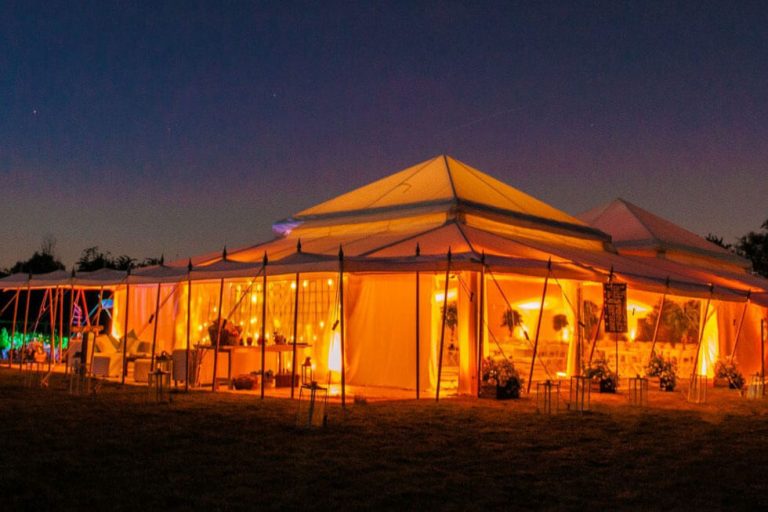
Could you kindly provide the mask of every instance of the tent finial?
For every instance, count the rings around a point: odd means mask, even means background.
[[[192,263],[191,256],[188,261],[188,267],[187,265],[188,271],[189,272],[191,272],[193,268],[193,264]]]
[[[483,249],[481,253],[481,262],[484,266],[485,265],[486,257],[485,250]]]
[[[302,247],[300,237],[297,242],[297,248],[296,246],[297,253],[301,253],[302,251]]]
[[[339,250],[338,257],[339,255],[339,260],[343,260],[344,256],[344,254],[343,249],[341,243],[339,246]]]
[[[226,245],[224,245],[222,253],[222,259],[223,261],[227,261],[227,252]]]
[[[415,252],[415,254],[417,257],[420,256],[420,251],[421,253],[420,246],[420,245],[417,241]]]
[[[452,258],[451,246],[448,247],[447,258],[448,262],[450,262]]]
[[[268,263],[268,258],[267,253],[265,250],[263,257],[263,266],[266,267]]]
[[[161,254],[160,261],[159,259],[159,264],[160,266],[164,266],[164,254]]]

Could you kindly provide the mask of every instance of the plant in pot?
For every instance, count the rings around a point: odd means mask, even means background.
[[[730,388],[740,390],[744,387],[745,379],[742,373],[738,371],[735,359],[732,357],[721,359],[716,362],[714,368],[716,383],[718,379]]]
[[[607,360],[603,357],[598,357],[592,361],[585,371],[585,376],[599,383],[599,393],[615,393],[617,386],[617,380],[615,375],[608,365]]]
[[[522,316],[516,309],[507,308],[502,315],[502,320],[501,327],[506,327],[508,330],[510,338],[514,338],[514,329],[522,326]]]
[[[445,324],[450,331],[450,338],[448,348],[448,353],[451,360],[455,359],[455,354],[458,348],[455,344],[455,331],[458,324],[458,311],[456,302],[452,302],[447,305],[447,309],[441,312],[445,314]]]
[[[515,399],[520,397],[520,392],[523,382],[511,359],[504,358],[496,359],[488,357],[483,360],[481,379],[484,383],[488,383],[496,386],[496,399]]]
[[[673,391],[676,386],[676,381],[677,371],[675,361],[671,359],[666,359],[659,355],[653,353],[646,368],[646,375],[649,377],[658,377],[660,389],[664,391]]]

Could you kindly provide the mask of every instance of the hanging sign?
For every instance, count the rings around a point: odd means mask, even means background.
[[[606,333],[624,333],[628,332],[627,321],[627,300],[626,295],[627,287],[626,283],[612,283],[604,283],[604,328]]]

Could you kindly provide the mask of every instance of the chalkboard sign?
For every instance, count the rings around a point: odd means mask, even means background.
[[[604,330],[608,333],[625,333],[628,331],[627,322],[627,302],[626,293],[627,287],[626,283],[607,283],[603,285],[604,287]]]

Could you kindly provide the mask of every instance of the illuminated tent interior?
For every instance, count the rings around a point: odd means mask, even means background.
[[[117,340],[127,337],[155,347],[155,357],[167,352],[174,359],[174,378],[215,386],[216,379],[269,370],[279,376],[274,385],[290,385],[292,374],[312,373],[312,378],[339,392],[342,383],[364,394],[373,389],[405,390],[409,394],[477,394],[482,360],[487,357],[511,357],[524,379],[536,381],[580,373],[589,358],[591,346],[624,376],[641,374],[650,354],[649,326],[660,303],[665,301],[657,350],[678,357],[681,375],[692,373],[695,350],[700,345],[699,372],[711,374],[714,359],[732,350],[738,336],[738,360],[749,372],[761,366],[754,328],[766,314],[768,284],[747,274],[741,262],[726,254],[714,260],[698,240],[680,237],[680,246],[692,245],[696,250],[665,260],[628,243],[632,237],[647,240],[674,232],[647,228],[644,217],[611,241],[612,225],[631,226],[630,220],[605,217],[610,208],[579,220],[448,156],[439,156],[275,222],[273,240],[247,247],[138,270],[116,285],[111,335]],[[602,304],[602,284],[610,279],[628,284],[629,333],[606,336],[597,321]],[[116,342],[122,376],[136,375],[128,344]],[[686,258],[693,254],[707,261],[694,267]],[[683,329],[676,317],[681,310],[689,321]],[[745,328],[736,333],[743,312]],[[220,350],[208,348],[218,338]],[[237,345],[221,345],[226,337]],[[709,301],[706,316],[700,313]]]
[[[750,262],[709,241],[623,199],[617,199],[607,204],[595,208],[577,217],[610,235],[619,253],[631,261],[649,265],[670,276],[678,276],[691,281],[707,282],[719,290],[726,290],[742,298],[735,300],[719,300],[714,293],[705,320],[701,320],[706,301],[702,296],[697,301],[690,296],[668,296],[665,301],[658,349],[667,356],[676,358],[683,374],[691,372],[690,365],[695,358],[695,344],[702,321],[705,321],[700,357],[703,371],[711,376],[713,364],[717,359],[734,357],[741,371],[748,374],[762,371],[760,349],[760,320],[766,316],[764,292],[767,280],[750,274]],[[638,306],[629,314],[639,317],[639,322],[630,332],[630,339],[648,338],[661,302],[659,297],[638,297]],[[678,318],[687,318],[682,323]],[[686,329],[682,324],[691,325]]]

